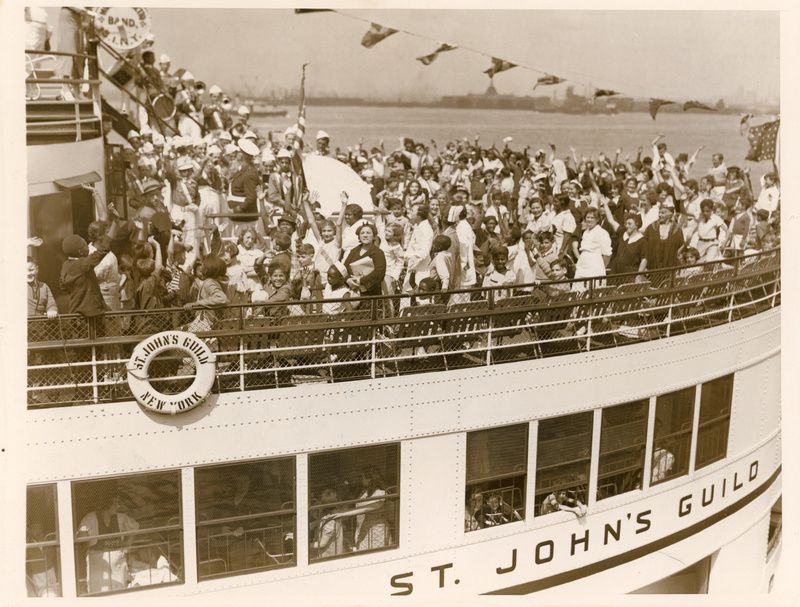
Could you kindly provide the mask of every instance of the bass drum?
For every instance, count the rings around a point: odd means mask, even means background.
[[[152,102],[153,113],[160,119],[165,121],[170,120],[175,116],[176,108],[174,100],[167,95],[161,94],[154,98]]]

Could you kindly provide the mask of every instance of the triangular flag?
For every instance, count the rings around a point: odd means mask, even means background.
[[[655,98],[651,98],[649,102],[649,112],[653,120],[655,120],[659,108],[664,105],[669,104],[674,104],[675,102],[667,100]]]
[[[365,34],[362,39],[361,44],[367,48],[371,48],[386,38],[398,32],[398,30],[382,26],[372,22],[370,28]]]
[[[596,89],[594,95],[595,98],[606,96],[613,96],[621,94],[616,91],[609,89]]]
[[[492,64],[486,71],[485,69],[483,73],[487,74],[492,79],[496,74],[516,67],[516,65],[508,61],[498,58],[492,57]]]
[[[698,109],[712,111],[717,111],[711,107],[699,102],[694,100],[691,100],[684,103],[683,110],[684,112],[693,109]]]
[[[566,81],[564,80],[566,79],[553,75],[548,74],[537,79],[536,83],[534,84],[533,89],[537,89],[537,86],[544,85],[556,85]]]
[[[453,50],[457,48],[457,47],[446,43],[442,43],[433,53],[415,58],[419,61],[424,65],[430,65],[438,56],[441,53]]]
[[[749,120],[755,116],[751,113],[746,113],[741,116],[740,122],[740,135],[743,135],[745,131],[749,129]]]
[[[748,139],[750,148],[745,158],[750,161],[771,160],[775,160],[777,147],[777,136],[780,123],[780,119],[749,128]]]

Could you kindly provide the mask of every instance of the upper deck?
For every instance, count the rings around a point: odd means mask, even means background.
[[[216,352],[216,377],[212,391],[218,393],[283,388],[308,383],[351,381],[492,365],[585,352],[662,339],[732,322],[780,304],[780,250],[693,266],[587,280],[503,288],[471,290],[463,295],[464,303],[414,303],[403,297],[361,298],[357,310],[340,314],[322,314],[323,302],[301,302],[285,304],[231,305],[213,310],[215,321],[196,333]],[[41,316],[28,319],[29,350],[28,407],[34,408],[129,401],[133,398],[126,379],[126,366],[134,346],[156,332],[185,328],[198,314],[180,309],[113,312],[96,319],[67,314],[51,321]],[[174,351],[166,351],[149,366],[152,387],[167,394],[183,391],[195,377],[192,363]]]

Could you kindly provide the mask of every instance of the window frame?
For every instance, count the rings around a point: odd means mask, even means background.
[[[600,408],[601,416],[599,427],[600,437],[597,452],[597,470],[594,496],[595,502],[604,502],[637,491],[644,491],[644,480],[647,461],[648,445],[648,425],[651,404],[649,397],[632,401],[625,402]],[[608,451],[604,454],[619,453],[633,450],[637,447],[641,447],[641,461],[636,469],[631,468],[628,472],[634,473],[637,469],[640,473],[640,480],[638,489],[634,487],[626,491],[603,497],[598,496],[603,478],[611,478],[618,475],[619,471],[607,473],[603,476],[602,468],[603,444],[604,430],[608,429],[605,424],[607,410],[628,406],[637,405],[641,406],[645,416],[641,421],[642,426],[641,443],[632,444]],[[619,427],[627,424],[618,424],[610,427]]]
[[[52,549],[55,554],[55,564],[53,568],[56,578],[56,594],[54,598],[62,598],[64,594],[60,536],[61,530],[59,515],[58,486],[56,482],[50,483],[32,484],[26,486],[26,531],[25,554],[25,570],[26,586],[29,580],[33,586],[33,581],[28,572],[29,563],[37,561],[28,559],[28,551],[38,549],[42,551]],[[52,492],[54,528],[52,532],[46,534],[45,538],[52,534],[56,539],[30,542],[27,536],[27,532],[30,501],[27,494],[30,489],[47,488]],[[47,555],[43,556],[47,572]],[[38,595],[30,598],[43,598]]]
[[[186,565],[184,561],[186,554],[186,536],[183,526],[183,489],[182,468],[170,468],[163,470],[138,471],[132,473],[70,480],[72,531],[72,549],[75,565],[74,569],[76,597],[98,597],[122,594],[186,584]],[[175,497],[177,505],[177,513],[168,520],[177,519],[176,523],[151,528],[79,537],[77,535],[81,521],[76,520],[77,498],[76,486],[113,481],[118,483],[124,479],[172,474],[177,476],[177,493]],[[80,572],[79,564],[82,560],[79,552],[81,545],[93,541],[134,536],[144,536],[157,533],[169,533],[178,532],[178,547],[175,552],[180,556],[181,562],[174,575],[175,579],[161,583],[122,588],[98,592],[88,592],[89,573],[87,568],[84,579],[79,578]],[[81,593],[81,588],[85,586],[86,592]],[[135,549],[143,548],[138,545]]]
[[[298,523],[297,515],[298,479],[298,473],[297,454],[293,455],[225,462],[200,466],[192,466],[193,480],[194,517],[193,522],[195,530],[194,547],[194,555],[197,574],[197,582],[202,583],[244,575],[248,575],[295,567],[298,563],[297,537]],[[201,483],[198,482],[198,473],[205,470],[241,467],[279,461],[291,461],[293,474],[292,500],[293,508],[248,515],[239,515],[214,519],[201,520],[199,515],[200,511],[200,501],[198,497],[198,491]],[[291,561],[286,563],[278,563],[274,566],[256,567],[234,571],[227,571],[221,574],[201,575],[200,570],[200,547],[201,543],[200,528],[220,526],[225,524],[272,518],[283,518],[288,516],[293,517],[293,523],[291,531],[293,541],[293,551],[291,555]],[[243,535],[243,540],[247,542],[247,529]]]
[[[534,476],[533,501],[531,505],[534,520],[542,520],[552,515],[564,514],[564,510],[555,510],[542,514],[540,513],[541,503],[537,501],[537,496],[543,493],[547,495],[579,485],[584,487],[584,498],[581,502],[587,509],[592,501],[591,497],[592,485],[596,476],[593,472],[593,462],[596,461],[594,447],[595,414],[596,408],[554,416],[537,420],[537,437],[535,466],[533,472]],[[541,467],[539,454],[542,442],[542,425],[550,421],[583,415],[588,418],[589,422],[585,435],[588,441],[586,445],[588,452],[586,456]],[[552,486],[542,491],[539,490],[540,471],[555,469],[560,467],[574,465],[585,461],[586,471],[586,478],[584,483]]]
[[[696,448],[696,452],[699,456],[700,450],[701,431],[725,424],[725,440],[724,449],[721,455],[718,455],[701,463],[695,457],[695,463],[694,470],[700,470],[727,458],[728,452],[728,446],[730,439],[730,420],[732,411],[734,390],[735,390],[735,373],[730,373],[704,382],[699,385],[700,391],[698,406],[698,418]],[[729,398],[726,407],[727,411],[724,415],[718,416],[706,421],[702,421],[703,409],[703,398],[706,391],[706,386],[723,380],[730,382],[729,391]]]
[[[402,467],[402,441],[388,442],[354,446],[341,449],[333,449],[308,453],[307,459],[306,490],[306,525],[304,542],[307,553],[307,565],[312,566],[346,558],[363,557],[399,548],[402,536],[400,511],[401,499]],[[385,496],[377,499],[384,500],[384,506],[391,500],[393,504],[394,516],[393,522],[386,517],[388,526],[392,532],[390,545],[362,550],[350,550],[344,549],[342,553],[323,557],[313,557],[312,539],[317,535],[311,529],[313,517],[312,512],[333,506],[340,507],[371,499],[358,497],[325,504],[312,504],[312,481],[313,475],[312,470],[314,457],[368,449],[393,447],[395,451],[394,463],[395,469],[396,484],[391,485],[387,483]]]
[[[480,493],[485,504],[486,502],[484,495],[500,492],[503,503],[507,505],[519,519],[475,529],[466,529],[464,524],[461,525],[461,534],[467,535],[479,532],[489,533],[494,529],[508,525],[523,523],[527,520],[528,496],[530,485],[530,442],[532,431],[530,421],[474,430],[465,432],[465,444],[464,451],[466,455],[464,490],[464,509],[472,487],[509,479],[520,480],[522,484],[521,488],[514,486],[510,487],[513,497],[515,489],[519,489],[522,503],[515,508],[513,504],[508,504],[502,497],[503,488],[490,488]],[[470,435],[474,436],[479,433],[490,433],[496,431],[501,431],[510,428],[524,428],[524,461],[521,471],[514,471],[478,477],[473,479],[469,479],[470,441]]]
[[[649,468],[645,470],[648,480],[648,489],[667,484],[678,479],[691,476],[694,472],[694,457],[696,446],[696,435],[697,425],[696,420],[699,409],[698,402],[699,393],[697,383],[678,389],[660,393],[653,397],[653,426],[651,442],[648,446],[649,460]],[[688,435],[685,471],[678,473],[673,473],[657,481],[653,480],[653,460],[657,442],[663,444],[664,439],[672,439]],[[691,390],[690,406],[688,419],[689,427],[658,436],[656,434],[656,422],[658,421],[659,399]],[[672,451],[667,451],[673,456],[673,462],[677,462],[677,458]]]

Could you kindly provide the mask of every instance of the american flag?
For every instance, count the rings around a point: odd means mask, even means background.
[[[749,128],[748,139],[750,147],[745,159],[752,161],[771,160],[776,160],[777,142],[777,137],[780,124],[780,119]]]

